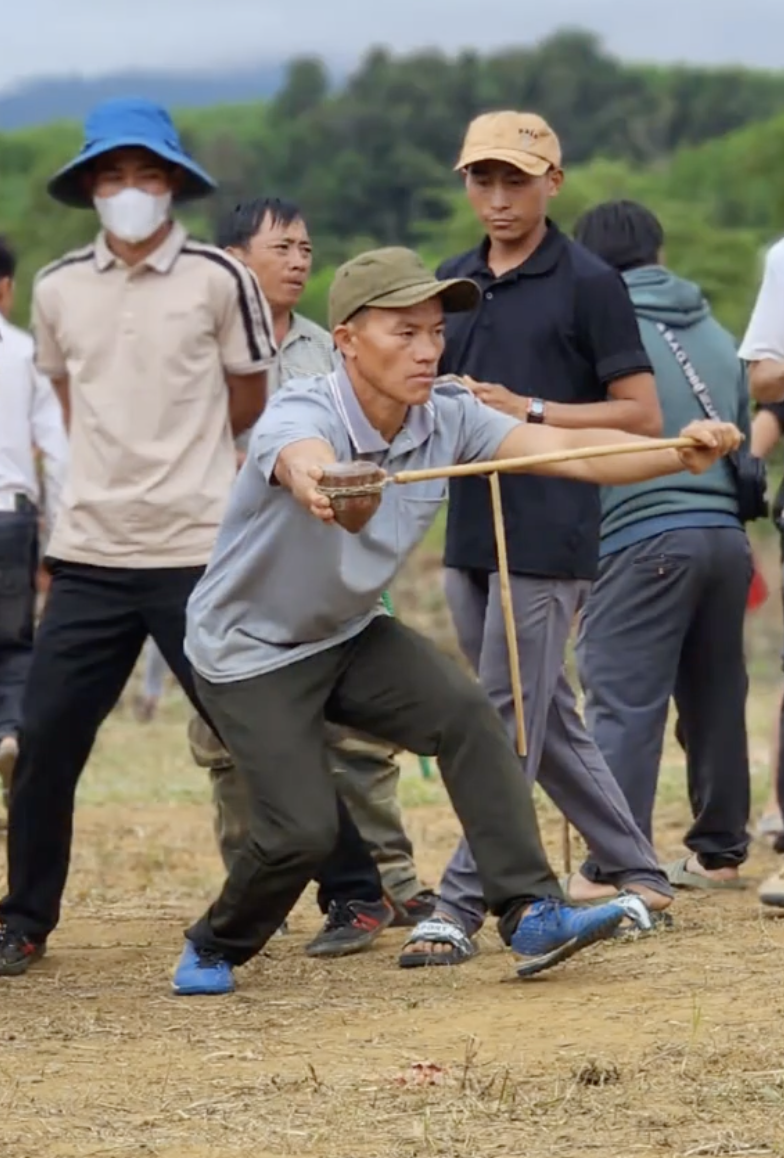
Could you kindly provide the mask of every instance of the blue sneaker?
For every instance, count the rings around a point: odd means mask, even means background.
[[[512,938],[511,947],[517,954],[528,959],[517,970],[519,977],[531,976],[554,966],[594,943],[610,937],[628,914],[624,906],[615,902],[592,906],[573,906],[555,899],[548,899],[532,904],[521,920]]]
[[[186,938],[185,946],[173,977],[172,988],[176,995],[222,995],[234,992],[235,982],[231,965],[217,953],[199,948]]]

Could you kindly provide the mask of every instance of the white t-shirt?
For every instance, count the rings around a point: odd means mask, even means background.
[[[784,362],[784,238],[769,250],[766,256],[763,279],[747,330],[739,351],[740,358],[747,362],[755,362],[767,359]]]

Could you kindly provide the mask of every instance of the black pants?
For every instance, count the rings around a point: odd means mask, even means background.
[[[391,618],[378,617],[355,639],[261,676],[233,683],[212,684],[196,676],[198,691],[247,784],[250,802],[249,837],[235,860],[219,898],[187,934],[197,945],[215,950],[236,965],[257,954],[288,914],[315,870],[335,844],[338,824],[333,783],[324,741],[323,718],[365,732],[410,751],[437,757],[453,804],[472,848],[489,908],[501,919],[501,934],[508,942],[524,905],[534,899],[563,896],[542,849],[530,788],[519,772],[519,761],[501,720],[478,684],[427,640]]]
[[[605,559],[584,608],[577,648],[580,677],[586,693],[586,720],[598,746],[625,795],[640,829],[651,839],[653,813],[664,734],[671,696],[678,710],[678,734],[687,756],[688,791],[694,820],[684,842],[706,869],[737,866],[747,858],[750,781],[745,712],[748,683],[744,655],[744,622],[752,565],[748,540],[741,528],[676,529],[628,547]],[[589,861],[582,870],[593,879],[599,879],[598,867]]]
[[[353,901],[380,902],[383,898],[383,888],[376,862],[357,828],[345,803],[340,795],[336,793],[338,824],[338,836],[332,851],[313,876],[318,884],[317,902],[322,913],[326,913],[331,903]]]
[[[32,657],[35,615],[36,577],[38,558],[38,533],[35,507],[16,512],[0,512],[0,738],[18,733],[21,723],[23,695]]]
[[[151,635],[196,710],[205,714],[194,687],[192,671],[183,651],[186,603],[201,573],[200,568],[134,570],[92,567],[51,560],[53,578],[44,616],[39,628],[24,697],[20,750],[10,794],[8,828],[8,895],[0,904],[0,919],[37,942],[44,940],[57,924],[69,866],[75,791],[99,728],[116,703],[131,674],[147,634]],[[364,873],[376,881],[378,898],[382,895],[375,864],[356,833],[364,857]],[[332,860],[333,886],[340,898],[346,895],[334,882],[334,874],[346,873],[346,849]],[[347,812],[343,829],[354,840],[355,830]],[[323,851],[322,861],[334,852],[331,846]]]

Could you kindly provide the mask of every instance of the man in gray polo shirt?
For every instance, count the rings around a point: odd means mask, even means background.
[[[437,281],[412,251],[387,248],[358,256],[338,270],[330,294],[331,329],[343,363],[335,373],[294,383],[276,395],[257,424],[209,565],[189,603],[186,647],[204,703],[247,783],[250,804],[249,835],[217,900],[189,931],[172,987],[177,994],[229,993],[234,989],[233,969],[260,951],[287,915],[337,838],[336,799],[324,745],[324,719],[382,737],[405,749],[438,758],[444,781],[474,854],[489,909],[499,917],[502,939],[525,959],[520,975],[539,973],[614,931],[629,910],[617,900],[590,908],[566,903],[542,848],[531,794],[502,721],[477,683],[425,638],[384,613],[379,598],[431,525],[446,494],[446,479],[386,487],[376,515],[355,535],[335,526],[331,500],[317,489],[326,464],[363,458],[390,472],[629,441],[628,434],[531,426],[486,407],[458,383],[434,383],[444,342],[443,313],[474,308],[479,297],[475,283],[462,279]],[[683,451],[653,449],[640,437],[643,454],[578,460],[537,469],[608,486],[690,469],[700,473],[741,441],[735,426],[702,422],[687,428],[698,442]],[[411,934],[418,941],[428,939],[427,922]]]
[[[216,243],[252,270],[270,307],[278,356],[268,375],[268,396],[293,380],[331,372],[339,361],[332,337],[327,331],[295,310],[311,273],[312,244],[301,209],[295,204],[271,196],[239,202],[220,223]],[[432,913],[435,897],[418,880],[411,843],[404,829],[397,794],[400,771],[394,747],[328,724],[330,759],[338,788],[362,836],[376,860],[385,893],[394,908],[393,924],[411,926]],[[226,871],[246,839],[248,810],[244,783],[226,750],[202,718],[194,714],[188,727],[191,750],[196,763],[210,770],[215,808],[215,830]],[[327,878],[336,891],[332,898],[330,888],[322,888],[322,903],[329,907],[329,937],[334,937],[334,922],[341,919],[346,925],[340,939],[344,950],[346,937],[367,941],[366,915],[349,906],[337,904],[343,894],[340,878],[333,873]],[[236,440],[239,458],[244,459],[250,440],[250,431]]]

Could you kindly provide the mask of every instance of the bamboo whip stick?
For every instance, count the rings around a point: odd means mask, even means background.
[[[527,746],[523,705],[523,694],[512,592],[509,572],[506,537],[499,477],[498,472],[489,474],[493,517],[497,552],[501,604],[506,636],[514,712],[516,724],[517,748],[519,755],[526,756]]]
[[[644,442],[635,442],[579,447],[568,450],[554,451],[516,458],[494,460],[399,472],[389,476],[384,482],[403,484],[435,479],[490,474],[498,472],[524,472],[538,466],[583,459],[673,449],[681,449],[701,445],[695,440],[686,436],[668,439],[651,439]]]

